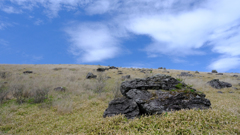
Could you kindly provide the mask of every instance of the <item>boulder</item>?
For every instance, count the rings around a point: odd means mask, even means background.
[[[197,74],[199,74],[199,72],[197,71],[194,72]]]
[[[104,72],[105,70],[105,68],[97,68],[97,72]]]
[[[86,77],[86,79],[96,78],[98,76],[93,74],[94,73],[89,72]]]
[[[223,73],[218,73],[215,75],[223,75]]]
[[[34,72],[32,71],[25,71],[22,73],[26,74],[30,74]]]
[[[233,75],[233,77],[238,77],[238,75]]]
[[[189,72],[180,72],[182,73],[176,76],[188,76],[193,77],[193,75],[188,73]]]
[[[122,94],[124,97],[112,100],[109,104],[108,108],[104,111],[103,117],[114,116],[120,114],[124,114],[126,117],[131,119],[143,115],[161,114],[165,112],[175,111],[183,109],[206,109],[210,108],[211,104],[209,100],[204,98],[206,95],[201,92],[197,91],[193,88],[192,88],[172,77],[171,76],[158,74],[154,76],[141,79],[135,79],[131,81],[126,81],[122,82],[120,89]],[[148,89],[155,90],[155,91],[149,93]]]
[[[220,81],[218,80],[220,79],[214,79],[208,82],[207,83],[212,87],[218,89],[220,89],[228,87],[232,87],[232,84],[226,82]]]
[[[207,73],[211,75],[213,74],[211,73]]]
[[[159,67],[158,69],[163,69],[163,67]]]
[[[222,91],[218,91],[217,93],[224,93]]]
[[[117,67],[111,66],[110,65],[109,69],[119,69]]]
[[[130,79],[130,75],[125,75],[127,76],[122,76],[122,79]]]
[[[115,99],[110,102],[108,107],[105,111],[103,115],[104,119],[106,117],[116,116],[115,115],[121,114],[125,115],[128,119],[130,119],[134,118],[139,115],[139,108],[137,104],[133,99],[129,99],[125,97],[123,97],[121,98]]]
[[[212,73],[218,73],[217,70],[212,70]]]
[[[64,92],[66,91],[66,88],[64,87],[58,87],[54,88],[55,91],[59,91]]]

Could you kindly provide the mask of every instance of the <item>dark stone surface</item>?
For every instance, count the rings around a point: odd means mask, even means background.
[[[109,69],[119,69],[117,67],[111,66],[110,65]]]
[[[163,69],[163,67],[159,67],[158,69]]]
[[[212,73],[219,73],[215,70],[212,70]]]
[[[135,79],[130,81],[126,81],[122,82],[120,89],[122,95],[126,96],[126,93],[131,89],[137,89],[144,90],[153,89],[157,90],[162,89],[164,90],[177,89],[175,86],[181,82],[174,78],[170,76],[166,75],[159,74],[151,77],[148,77],[144,79]],[[183,84],[183,88],[185,85],[187,84]]]
[[[97,68],[97,72],[104,72],[105,70],[105,68]]]
[[[218,91],[217,93],[224,93],[222,91]]]
[[[233,75],[233,77],[238,77],[238,75]]]
[[[232,84],[226,82],[220,81],[218,80],[220,79],[214,79],[208,82],[207,83],[212,87],[218,89],[220,89],[228,87],[232,87]]]
[[[188,73],[189,72],[180,72],[182,73],[176,76],[188,76],[193,77],[193,75]]]
[[[233,92],[228,92],[231,93],[235,93]]]
[[[211,75],[213,74],[211,73],[207,73]]]
[[[98,76],[93,74],[94,73],[89,72],[86,77],[86,79],[96,78]]]
[[[22,73],[26,74],[30,74],[34,72],[32,71],[25,71]]]
[[[141,104],[146,102],[146,100],[150,99],[152,96],[152,94],[146,90],[130,89],[132,90],[130,90],[126,93],[126,97],[130,99],[133,99],[136,103]]]
[[[215,75],[223,75],[223,73],[218,73]]]
[[[63,87],[58,87],[54,88],[55,91],[59,91],[64,92],[67,90]]]
[[[115,99],[110,102],[108,107],[105,111],[103,115],[104,119],[105,117],[109,117],[114,116],[119,114],[123,114],[129,119],[131,119],[137,117],[139,114],[140,113],[139,108],[137,104],[133,99],[129,99],[125,97],[120,98],[116,99]]]
[[[104,113],[103,117],[109,116],[113,116],[119,114],[124,114],[128,118],[132,118],[140,116],[144,114],[148,115],[157,114],[161,114],[164,112],[181,110],[182,109],[206,109],[210,108],[211,104],[209,100],[204,98],[206,95],[201,92],[197,91],[193,88],[192,88],[172,77],[171,76],[158,74],[154,76],[143,79],[135,79],[131,81],[126,81],[122,82],[120,89],[122,94],[124,97],[118,99],[112,100],[109,104],[109,106]],[[148,89],[154,90],[153,92],[149,92]]]
[[[195,73],[199,74],[198,70],[197,72],[196,70]]]

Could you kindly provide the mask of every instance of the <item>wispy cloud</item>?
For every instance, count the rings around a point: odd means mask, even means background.
[[[238,57],[222,57],[217,60],[212,62],[213,63],[209,65],[208,68],[210,70],[216,69],[221,72],[230,71],[228,70],[234,69],[238,69],[239,72],[240,70],[239,71],[240,63],[240,58]]]
[[[22,13],[22,10],[19,10],[11,6],[4,6],[6,7],[1,7],[1,10],[7,13],[13,14],[11,13],[17,14]]]
[[[202,48],[207,45],[213,49],[211,50],[221,56],[207,67],[209,67],[221,70],[229,70],[235,68],[239,64],[240,52],[240,1],[234,0],[155,0],[133,0],[129,1],[113,0],[11,0],[11,2],[20,6],[20,9],[31,9],[41,4],[44,8],[44,12],[50,17],[57,17],[60,10],[77,10],[80,8],[89,15],[108,15],[107,24],[92,22],[90,24],[82,23],[76,26],[69,26],[69,28],[64,31],[68,33],[71,43],[72,53],[79,57],[81,61],[88,62],[99,61],[114,57],[118,54],[120,37],[119,35],[130,36],[131,34],[136,35],[143,35],[147,36],[151,39],[151,43],[142,48],[151,57],[156,57],[162,55],[174,57],[173,61],[180,62],[181,58],[191,55],[206,55]],[[237,64],[225,64],[223,69],[222,63],[227,60],[233,61]],[[11,8],[9,8],[9,13],[11,12]]]
[[[68,35],[70,39],[69,41],[71,42],[71,47],[70,52],[77,56],[79,60],[79,62],[92,62],[101,61],[107,59],[112,58],[116,56],[120,53],[119,41],[109,29],[109,27],[101,23],[80,23],[82,24],[77,24],[77,26],[74,25],[65,29],[65,31]]]

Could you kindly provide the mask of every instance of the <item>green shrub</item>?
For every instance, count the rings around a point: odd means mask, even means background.
[[[175,87],[178,89],[181,89],[182,87],[182,83],[178,83]]]

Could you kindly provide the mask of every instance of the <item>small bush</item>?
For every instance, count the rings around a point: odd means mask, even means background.
[[[34,93],[32,97],[31,98],[34,104],[35,103],[41,103],[45,101],[47,98],[48,100],[48,95],[49,89],[48,88],[44,88],[42,89],[38,89],[34,90],[34,92],[32,93]]]
[[[100,72],[100,74],[99,72],[93,86],[94,88],[94,92],[99,93],[99,94],[103,92],[104,88],[106,85],[106,83],[107,77],[105,73]]]
[[[9,92],[9,90],[7,90],[7,89],[4,85],[0,85],[0,103],[1,105]]]
[[[13,93],[13,97],[16,98],[16,102],[20,104],[22,104],[25,100],[24,93],[23,95],[24,87],[23,85],[13,85],[12,88]]]
[[[178,83],[175,87],[178,89],[181,89],[182,87],[182,83]]]

